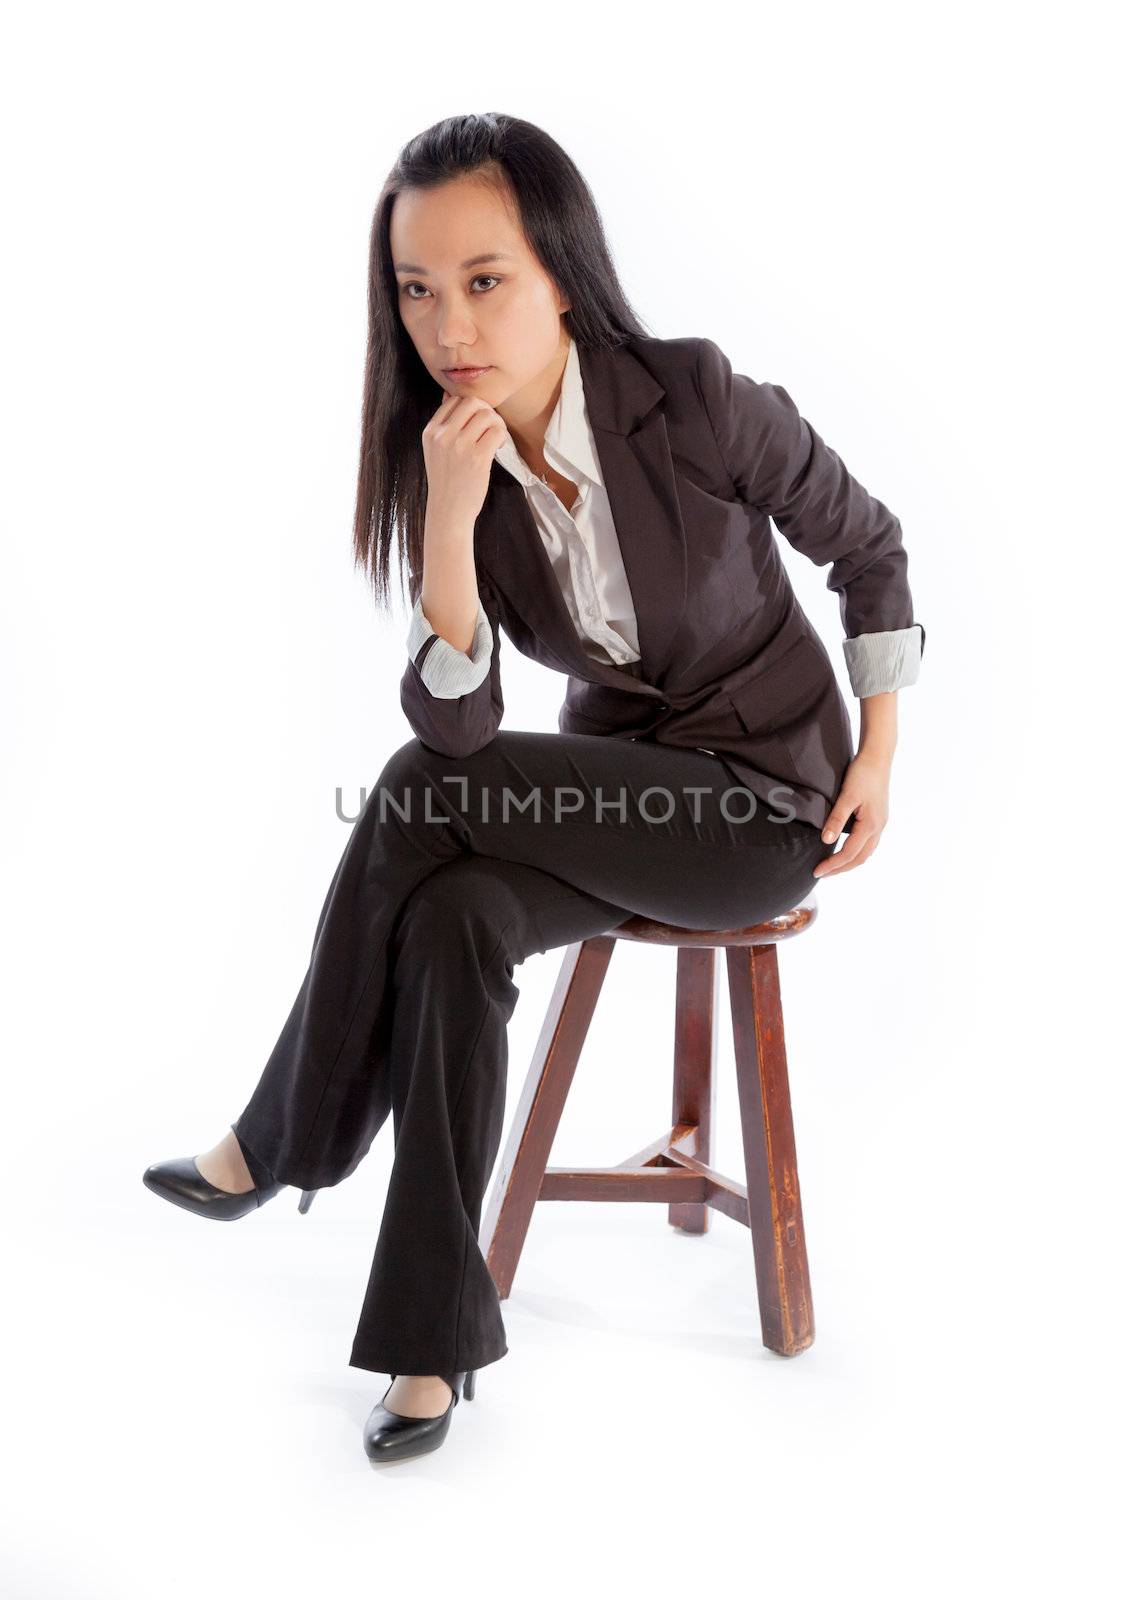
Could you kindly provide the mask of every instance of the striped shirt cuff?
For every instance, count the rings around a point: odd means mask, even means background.
[[[862,634],[843,641],[844,656],[853,694],[860,698],[895,690],[915,683],[919,677],[924,630],[921,624],[915,624],[909,628]]]
[[[422,611],[420,595],[414,606],[407,634],[407,650],[411,660],[416,661],[419,652],[428,638],[435,638],[419,669],[422,681],[429,692],[437,698],[454,699],[477,688],[489,674],[494,641],[490,622],[481,602],[478,609],[473,640],[468,654],[458,650],[436,633]]]

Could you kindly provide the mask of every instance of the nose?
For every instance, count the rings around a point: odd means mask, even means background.
[[[471,340],[460,338],[441,341],[441,363],[443,367],[464,366],[471,366],[474,360]]]
[[[475,330],[470,320],[461,313],[450,311],[440,320],[437,335],[438,343],[451,364],[462,356],[468,356],[475,342]]]

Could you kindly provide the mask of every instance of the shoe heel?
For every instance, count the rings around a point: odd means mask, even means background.
[[[302,1190],[301,1197],[298,1207],[299,1213],[304,1214],[308,1211],[315,1196],[319,1193],[319,1189],[313,1189],[309,1190]]]
[[[465,1377],[463,1391],[463,1397],[469,1401],[474,1398],[475,1390],[476,1371],[469,1371]]]

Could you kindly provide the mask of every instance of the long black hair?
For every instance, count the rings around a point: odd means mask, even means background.
[[[565,151],[543,130],[527,121],[496,112],[448,117],[416,135],[401,150],[378,196],[370,235],[368,297],[369,317],[354,533],[355,564],[366,572],[378,602],[388,601],[391,546],[398,531],[399,574],[405,561],[410,606],[420,594],[426,489],[422,431],[445,393],[426,369],[401,321],[389,234],[393,202],[401,190],[434,187],[470,173],[495,184],[512,198],[530,247],[570,308],[561,314],[572,340],[593,347],[613,347],[649,333],[629,304],[618,279],[595,202],[583,177]]]

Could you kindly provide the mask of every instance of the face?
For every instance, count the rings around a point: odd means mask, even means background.
[[[569,307],[529,247],[510,196],[469,175],[432,189],[403,191],[394,200],[389,231],[401,319],[426,369],[448,394],[481,396],[496,408],[525,391],[529,393],[544,373],[552,373],[568,348],[568,334],[560,318]],[[478,377],[456,376],[446,368],[484,366],[488,369]]]

